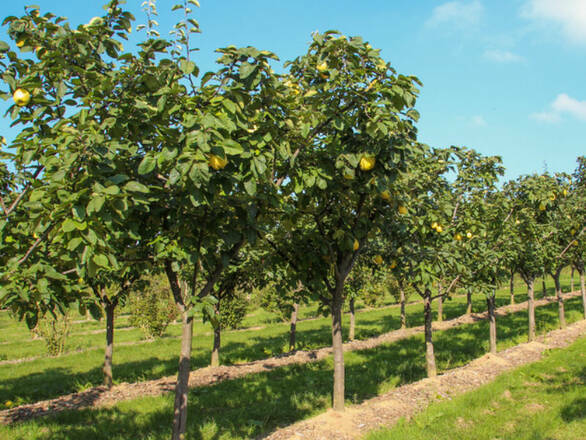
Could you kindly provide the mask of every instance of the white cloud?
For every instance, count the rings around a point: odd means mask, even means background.
[[[557,95],[555,100],[551,103],[551,107],[550,111],[535,113],[529,116],[533,119],[538,120],[543,122],[554,123],[561,121],[563,115],[566,114],[570,115],[579,120],[586,121],[586,101],[580,101],[571,97],[564,93]]]
[[[524,60],[524,58],[520,56],[509,51],[497,50],[486,50],[483,55],[488,60],[500,63],[510,63],[519,62]]]
[[[472,117],[472,124],[479,127],[483,127],[487,126],[487,122],[486,121],[483,117],[479,115],[476,115]]]
[[[556,98],[552,105],[553,110],[559,113],[568,113],[576,118],[581,120],[586,121],[586,101],[579,101],[571,97],[566,94],[559,94]]]
[[[586,43],[586,1],[582,0],[527,0],[522,9],[522,15],[527,18],[539,21],[548,24],[552,22],[558,25],[566,36],[573,42],[582,43]]]
[[[530,115],[530,118],[541,122],[550,123],[556,123],[560,121],[561,119],[560,115],[554,112],[537,112],[539,113],[534,113]]]
[[[434,8],[432,15],[426,22],[426,26],[437,26],[445,24],[449,24],[453,26],[464,27],[468,27],[478,23],[484,10],[482,3],[478,0],[474,0],[469,2],[457,1],[448,2]]]

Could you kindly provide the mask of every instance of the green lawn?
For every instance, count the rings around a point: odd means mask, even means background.
[[[434,404],[408,422],[403,419],[395,427],[375,432],[368,436],[367,440],[442,440],[472,439],[477,440],[510,439],[544,440],[548,439],[565,440],[586,439],[586,338],[583,337],[569,348],[553,351],[543,360],[499,377],[496,381],[481,388],[444,402]]]
[[[332,360],[329,358],[321,362],[303,365],[296,365],[192,390],[190,396],[187,438],[211,440],[249,438],[322,412],[330,406]],[[0,427],[0,438],[31,439],[166,439],[169,435],[173,402],[172,393],[159,397],[138,399],[121,403],[110,408],[63,413],[53,418],[40,419],[9,427]],[[425,365],[422,335],[372,349],[346,354],[346,398],[349,403],[356,403],[380,394],[402,384],[418,380],[425,376]],[[484,321],[436,333],[435,340],[439,369],[443,370],[462,365],[484,354],[488,348],[488,323]],[[499,350],[526,340],[526,312],[520,312],[498,319]],[[536,310],[541,332],[557,327],[557,304],[550,304]],[[570,323],[581,319],[582,306],[580,297],[567,301],[567,318]]]
[[[103,361],[104,334],[74,334],[94,330],[101,324],[89,321],[74,325],[73,334],[69,342],[73,346],[82,344],[87,351],[70,353],[56,358],[45,357],[15,365],[0,365],[0,403],[10,401],[20,404],[49,398],[99,385],[102,381],[101,365]],[[180,326],[170,326],[167,332],[168,337],[153,342],[129,346],[115,346],[114,359],[114,382],[132,382],[176,374],[180,343],[179,338]],[[223,364],[231,364],[256,360],[284,352],[288,349],[288,323],[271,323],[270,314],[264,311],[257,311],[248,320],[249,326],[262,325],[260,329],[224,333],[221,354]],[[399,328],[399,307],[364,310],[357,314],[356,339],[363,339]],[[15,326],[21,331],[10,344],[0,345],[0,354],[9,353],[4,357],[11,359],[44,354],[43,341],[31,341],[28,331],[22,329],[22,324],[11,320],[5,312],[0,317],[0,334],[4,335],[4,331],[15,333]],[[298,344],[300,349],[311,349],[327,346],[331,344],[330,318],[322,318],[298,323]],[[208,366],[212,343],[211,328],[198,321],[194,332],[192,369]],[[444,304],[445,319],[455,318],[465,312],[465,297],[459,296]],[[419,325],[423,324],[422,305],[417,303],[407,307],[409,325]],[[138,329],[115,332],[115,343],[141,340],[142,335]],[[477,294],[474,298],[474,311],[485,311],[485,300]],[[509,303],[508,290],[503,288],[499,293],[497,302],[499,306]],[[315,304],[301,308],[305,316],[315,315]],[[119,330],[128,327],[128,316],[123,316],[118,320]],[[524,301],[526,297],[519,284],[517,296],[518,301]],[[565,292],[569,289],[569,277],[564,277]],[[523,333],[515,342],[523,342]],[[552,286],[548,293],[553,294]]]

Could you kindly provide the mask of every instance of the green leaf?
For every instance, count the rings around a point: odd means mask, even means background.
[[[139,175],[143,175],[147,174],[151,172],[155,169],[156,165],[156,161],[154,157],[150,156],[145,156],[144,158],[139,165],[138,170]]]
[[[68,250],[72,251],[74,250],[81,244],[83,240],[79,237],[74,237],[76,238],[71,239],[68,244],[67,246]]]
[[[124,188],[128,191],[146,193],[150,192],[149,191],[148,187],[138,182],[134,181],[131,181],[126,184]]]
[[[256,66],[251,64],[247,62],[245,62],[241,64],[240,69],[240,78],[243,80],[247,79],[254,71],[256,68]]]
[[[247,193],[252,196],[256,194],[257,187],[256,185],[256,181],[253,179],[247,180],[249,181],[244,182],[244,186]]]
[[[96,212],[96,213],[100,211],[105,201],[105,198],[101,196],[96,196],[91,199],[87,206],[86,211],[89,214]]]
[[[61,229],[64,232],[70,232],[77,229],[76,224],[72,219],[66,219],[63,223]]]
[[[93,260],[95,263],[97,265],[101,267],[108,268],[109,266],[109,262],[108,257],[102,254],[98,254],[93,256]]]
[[[185,75],[189,75],[193,73],[195,69],[196,66],[194,62],[183,59],[180,62],[180,69]]]

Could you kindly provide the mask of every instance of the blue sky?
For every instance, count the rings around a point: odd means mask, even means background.
[[[348,35],[360,35],[382,51],[381,55],[400,73],[418,76],[424,83],[417,106],[422,116],[418,125],[420,140],[433,146],[463,145],[476,149],[486,155],[501,155],[507,170],[506,178],[546,170],[571,172],[576,166],[575,157],[586,153],[586,0],[463,0],[459,1],[403,0],[298,0],[294,2],[273,0],[200,0],[201,6],[194,14],[204,32],[195,37],[194,45],[200,49],[195,58],[202,71],[214,69],[215,49],[232,44],[238,46],[251,45],[276,52],[284,62],[306,52],[311,32],[336,29]],[[102,14],[102,0],[4,0],[0,16],[22,15],[24,5],[33,3],[41,6],[41,11],[68,17],[73,25],[87,23],[91,18]],[[160,31],[164,37],[178,16],[170,11],[174,0],[158,0]],[[128,0],[126,6],[137,18],[136,25],[147,20],[140,7],[142,0]],[[0,119],[0,134],[9,140],[15,136],[8,119]],[[7,41],[5,28],[1,28],[0,39]],[[4,113],[7,103],[0,103],[0,112]]]

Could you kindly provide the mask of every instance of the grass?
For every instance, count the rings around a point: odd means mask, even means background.
[[[545,359],[501,376],[495,381],[476,390],[457,397],[452,400],[433,404],[426,410],[409,421],[401,420],[395,427],[374,432],[368,436],[367,440],[421,440],[436,439],[456,440],[463,439],[488,440],[496,439],[573,440],[586,438],[586,338],[582,338],[566,349],[550,352]]]
[[[0,365],[0,402],[11,401],[17,404],[32,402],[82,390],[101,384],[103,355],[104,334],[72,336],[70,343],[75,344],[78,338],[84,341],[85,347],[93,350],[69,354],[55,358],[45,357],[16,365],[12,364]],[[150,343],[128,346],[115,345],[114,360],[114,377],[116,382],[132,382],[176,374],[180,342],[178,338],[180,326],[170,326],[168,332],[169,337]],[[231,364],[262,359],[286,351],[288,338],[288,323],[272,323],[261,329],[224,333],[221,354],[223,364]],[[399,308],[388,308],[364,310],[357,314],[356,339],[365,339],[400,327]],[[330,318],[322,318],[298,323],[298,341],[300,349],[311,349],[331,345]],[[197,322],[194,334],[192,357],[192,369],[208,366],[212,337],[209,327]],[[12,353],[10,357],[26,357],[15,353],[28,353],[32,344],[42,344],[42,341],[26,341],[21,329],[20,338],[7,345],[0,345],[0,354],[6,350]],[[449,319],[462,315],[465,310],[465,297],[455,297],[444,304],[444,318]],[[422,304],[412,304],[407,307],[409,325],[423,325]],[[115,343],[141,340],[141,334],[138,329],[115,332]],[[84,332],[96,328],[96,322],[89,321],[75,325],[74,332]],[[259,322],[248,316],[251,324],[267,323],[269,314],[263,311],[255,313]],[[7,314],[0,314],[0,334],[7,326],[9,331],[17,325],[7,321]],[[485,311],[485,300],[477,294],[474,298],[474,311]],[[508,290],[500,290],[497,302],[499,306],[509,304]],[[118,321],[119,329],[127,327],[128,317],[123,315]],[[314,304],[303,309],[306,316],[312,316]],[[517,301],[525,301],[526,295],[517,293]],[[564,279],[566,292],[569,286],[569,277]],[[524,334],[516,342],[523,342]],[[548,294],[554,294],[551,285]],[[539,317],[536,322],[541,325]]]
[[[330,406],[332,359],[309,364],[289,366],[272,371],[190,390],[187,439],[220,440],[250,438],[322,412]],[[8,427],[0,426],[0,438],[21,439],[121,439],[137,438],[158,440],[168,438],[172,415],[173,395],[167,394],[159,397],[142,398],[121,403],[109,408],[62,413],[50,418],[40,419]],[[402,384],[418,380],[425,376],[425,364],[422,335],[413,337],[369,350],[345,353],[346,371],[346,398],[349,403],[358,403]],[[488,349],[488,323],[484,321],[436,333],[435,341],[439,371],[462,365],[484,354]],[[526,340],[527,319],[524,311],[498,319],[499,350]],[[537,309],[537,319],[543,332],[557,327],[557,304],[550,304]],[[568,323],[581,319],[582,307],[580,297],[566,302]]]

